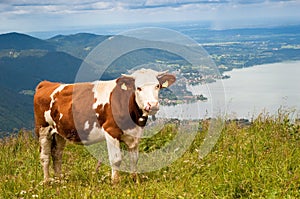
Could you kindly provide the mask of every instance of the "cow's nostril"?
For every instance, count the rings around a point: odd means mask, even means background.
[[[153,111],[158,110],[158,105],[159,105],[158,101],[155,101],[151,102],[147,102],[147,104],[144,109],[145,110],[149,112],[149,111]]]

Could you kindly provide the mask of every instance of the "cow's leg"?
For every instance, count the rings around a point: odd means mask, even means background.
[[[122,140],[124,141],[128,148],[130,161],[130,171],[134,180],[138,183],[140,182],[137,173],[137,166],[139,153],[138,148],[139,143],[142,132],[141,129],[138,129],[138,130],[134,136],[126,134],[128,135],[123,135]]]
[[[52,130],[50,126],[46,127],[41,127],[39,131],[40,152],[40,158],[43,169],[44,177],[44,182],[50,181],[49,180],[49,169],[51,150],[51,144],[52,140],[51,131]]]
[[[134,146],[133,148],[129,148],[130,165],[130,169],[132,174],[133,179],[138,183],[140,183],[139,178],[137,174],[137,169],[138,157],[139,153],[138,149],[138,145]]]
[[[60,177],[61,173],[62,157],[62,156],[66,141],[64,138],[57,134],[55,134],[54,133],[53,140],[51,148],[51,152],[53,163],[54,170],[55,174],[56,177]]]
[[[122,160],[121,155],[120,144],[119,140],[112,138],[107,132],[106,139],[108,150],[109,158],[112,170],[112,174],[111,179],[112,177],[112,183],[115,184],[119,182],[120,180],[119,174],[119,170],[121,163]]]
[[[100,157],[97,163],[96,168],[95,170],[97,174],[97,172],[98,172],[100,167],[102,163],[102,161]]]

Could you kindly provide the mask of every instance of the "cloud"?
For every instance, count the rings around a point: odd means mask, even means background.
[[[15,11],[14,14],[18,13],[36,13],[37,11],[40,13],[44,12],[47,13],[60,13],[84,11],[107,10],[132,10],[141,9],[143,10],[148,9],[171,8],[180,8],[185,7],[190,5],[195,6],[210,6],[233,5],[262,4],[266,2],[288,2],[292,0],[283,1],[275,0],[139,0],[117,0],[113,1],[107,0],[74,0],[70,1],[62,0],[42,0],[44,1],[36,0],[2,0],[0,3],[0,11],[4,12]]]
[[[177,8],[182,7],[188,5],[219,5],[233,3],[241,4],[260,3],[265,1],[263,0],[254,0],[252,1],[248,0],[244,1],[240,0],[140,0],[118,0],[114,1],[106,0],[74,0],[70,1],[62,0],[42,0],[44,1],[36,0],[1,0],[0,5],[5,5],[10,8],[9,10],[26,10],[30,13],[31,9],[34,13],[36,10],[40,10],[40,12],[50,12],[62,10],[61,12],[65,12],[63,10],[75,11],[82,10],[110,10],[116,8],[125,10],[138,9],[168,8]],[[3,12],[8,11],[2,9]]]
[[[13,14],[19,13],[17,12],[24,13],[32,14],[43,13],[69,13],[81,11],[96,10],[108,10],[114,8],[114,3],[110,1],[106,1],[86,0],[75,0],[71,1],[59,0],[54,1],[52,0],[45,0],[41,1],[37,0],[25,0],[21,1],[15,0],[5,0],[0,2],[0,12],[5,13],[13,12]]]
[[[112,0],[42,0],[0,0],[0,32],[7,31],[27,30],[36,31],[54,29],[59,29],[78,26],[94,26],[106,24],[135,23],[142,23],[172,21],[186,21],[190,20],[197,21],[201,21],[205,20],[212,21],[218,26],[222,26],[225,20],[238,23],[243,19],[242,24],[247,24],[253,19],[257,20],[273,17],[281,18],[281,16],[292,18],[300,18],[298,9],[300,5],[300,1],[294,0],[288,0],[284,1],[276,0]]]

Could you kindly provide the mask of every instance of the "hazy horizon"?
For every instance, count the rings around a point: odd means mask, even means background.
[[[123,32],[128,31],[133,29],[150,27],[163,28],[167,28],[179,31],[188,27],[192,29],[192,28],[196,28],[199,30],[203,30],[220,31],[224,30],[247,29],[252,29],[259,28],[257,29],[268,28],[285,27],[300,26],[300,22],[298,23],[288,23],[280,22],[269,24],[270,25],[265,24],[259,25],[259,24],[244,26],[238,27],[240,26],[232,27],[214,28],[211,24],[211,22],[205,21],[188,21],[184,22],[164,22],[148,23],[126,24],[116,24],[99,26],[83,27],[77,26],[79,27],[74,27],[67,29],[63,29],[43,31],[30,31],[26,32],[18,31],[12,31],[0,33],[3,34],[15,32],[32,36],[41,39],[48,39],[55,36],[60,35],[70,35],[80,33],[87,33],[99,35],[112,35],[119,34]]]
[[[149,26],[157,26],[157,24],[164,24],[164,28],[173,23],[180,23],[185,24],[191,22],[203,23],[207,28],[219,30],[224,29],[258,27],[263,27],[300,24],[300,12],[298,11],[300,7],[300,1],[290,0],[283,1],[279,0],[200,0],[144,0],[140,1],[124,0],[116,1],[100,0],[75,0],[71,2],[62,0],[47,0],[43,1],[35,0],[4,0],[0,2],[0,34],[11,32],[18,32],[39,35],[39,37],[47,38],[51,34],[58,34],[82,32],[88,32],[98,34],[114,34],[131,29]]]

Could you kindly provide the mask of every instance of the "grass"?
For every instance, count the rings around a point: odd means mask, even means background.
[[[190,148],[185,152],[183,156],[170,165],[157,171],[140,174],[141,184],[135,184],[128,173],[121,172],[122,181],[116,186],[110,185],[110,168],[106,165],[101,166],[100,171],[96,174],[95,169],[97,161],[84,147],[68,143],[63,158],[63,180],[47,185],[42,184],[42,171],[39,161],[39,147],[36,138],[29,132],[21,132],[16,136],[6,138],[0,142],[0,198],[114,198],[300,198],[300,127],[289,120],[288,114],[282,113],[277,116],[272,116],[264,114],[253,120],[252,125],[243,127],[234,122],[227,123],[224,127],[217,143],[209,154],[200,160],[198,150],[207,131],[208,121],[202,121],[202,131],[198,133]],[[156,135],[157,142],[152,139],[143,141],[141,150],[150,150],[158,147],[157,143],[164,144],[173,137],[170,131],[166,130],[158,136]]]

